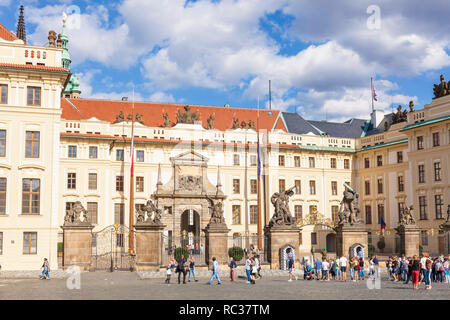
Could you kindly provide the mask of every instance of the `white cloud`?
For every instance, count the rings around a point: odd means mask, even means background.
[[[11,1],[12,0],[0,0],[0,6],[9,6]]]
[[[175,103],[176,101],[173,95],[160,91],[154,93],[149,97],[149,101],[152,102],[171,103]]]

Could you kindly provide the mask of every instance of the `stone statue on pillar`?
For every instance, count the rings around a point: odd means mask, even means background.
[[[399,226],[415,225],[416,223],[416,222],[412,214],[413,208],[412,204],[410,207],[406,207],[401,214],[400,219]]]
[[[211,206],[209,207],[211,210],[211,217],[208,225],[215,224],[225,224],[225,220],[223,214],[223,205],[222,200],[218,199],[219,200],[215,200],[207,196],[206,195],[206,199],[210,202]]]
[[[76,201],[71,209],[67,211],[65,216],[64,219],[64,226],[75,225],[90,225],[90,222],[88,221],[87,212],[85,208],[83,206],[80,201]]]
[[[277,192],[272,195],[271,201],[275,208],[275,212],[273,216],[269,222],[269,227],[280,226],[291,226],[295,223],[291,213],[289,209],[289,197],[293,195],[294,191],[293,190],[297,187],[293,187],[280,193]]]
[[[141,210],[138,205],[135,206],[137,214],[137,216],[136,220],[137,224],[152,224],[156,225],[161,224],[161,209],[158,209],[151,200],[148,200],[145,206],[143,206]]]
[[[361,224],[362,222],[359,216],[360,211],[359,204],[359,194],[351,188],[346,184],[344,184],[345,189],[343,193],[343,198],[340,204],[339,217],[339,221],[338,225],[348,225]]]

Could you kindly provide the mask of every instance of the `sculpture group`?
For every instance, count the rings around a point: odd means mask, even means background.
[[[412,213],[413,208],[412,204],[410,207],[406,207],[401,213],[399,225],[402,226],[413,225],[416,223]]]
[[[80,201],[76,201],[70,210],[67,211],[65,216],[64,219],[64,225],[78,224],[82,224],[89,223],[86,209],[83,206]]]
[[[222,200],[215,200],[207,196],[206,195],[206,199],[210,202],[211,216],[209,224],[224,224],[225,222],[224,216],[223,205]]]
[[[344,184],[345,189],[343,193],[343,198],[340,204],[339,217],[339,221],[338,225],[352,225],[356,224],[361,223],[361,219],[359,217],[360,210],[359,205],[359,194],[348,186],[347,184]]]
[[[162,215],[161,213],[161,209],[158,209],[151,200],[148,200],[144,206],[139,208],[139,204],[135,206],[137,214],[136,222],[141,223],[160,224]]]
[[[275,208],[275,212],[273,216],[269,222],[269,227],[280,226],[290,226],[294,224],[294,221],[291,213],[289,209],[289,197],[293,195],[294,193],[295,186],[291,188],[280,193],[277,192],[272,195],[271,201]]]

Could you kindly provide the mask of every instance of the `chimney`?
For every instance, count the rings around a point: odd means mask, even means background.
[[[373,128],[377,128],[380,124],[384,118],[384,112],[380,110],[374,110],[371,114],[371,123],[373,127]]]
[[[52,31],[49,31],[48,37],[49,43],[49,47],[56,47],[56,43],[57,35],[55,31],[51,30]]]
[[[61,48],[62,44],[61,34],[58,34],[57,45],[58,48]]]

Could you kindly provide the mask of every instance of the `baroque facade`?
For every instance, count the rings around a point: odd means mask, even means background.
[[[345,122],[309,121],[295,113],[252,109],[101,100],[81,99],[77,78],[70,73],[70,60],[64,27],[57,46],[54,32],[49,33],[49,47],[31,47],[0,25],[0,86],[1,90],[0,119],[0,262],[3,270],[38,269],[44,257],[49,259],[52,268],[57,269],[57,246],[61,240],[65,213],[79,200],[85,208],[96,232],[114,224],[127,225],[129,220],[130,186],[130,154],[132,123],[134,119],[134,203],[143,207],[151,198],[161,211],[165,237],[176,240],[185,232],[191,234],[190,242],[201,236],[210,216],[208,197],[222,198],[225,221],[230,230],[231,245],[245,235],[251,239],[239,245],[256,244],[257,224],[257,136],[258,114],[262,155],[262,227],[268,223],[273,214],[271,194],[294,187],[294,193],[289,200],[290,210],[301,229],[298,249],[300,256],[318,252],[325,248],[331,253],[336,250],[334,224],[337,219],[345,182],[360,194],[361,217],[372,234],[380,233],[380,216],[387,223],[386,232],[392,234],[398,225],[399,213],[407,206],[414,205],[413,213],[423,234],[421,245],[434,254],[442,250],[440,240],[428,241],[427,235],[436,231],[445,217],[449,201],[450,95],[440,95],[422,109],[384,115],[381,111],[373,110],[370,120],[352,119]]]

